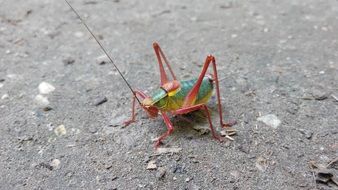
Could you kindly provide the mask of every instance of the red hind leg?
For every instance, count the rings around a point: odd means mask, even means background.
[[[135,104],[136,97],[137,95],[141,97],[143,99],[147,98],[148,96],[142,92],[140,91],[135,90],[134,93],[134,95],[132,101],[132,114],[130,119],[124,122],[124,125],[125,127],[134,122],[135,122],[136,115],[135,112],[136,102]]]
[[[153,46],[154,50],[158,60],[160,73],[161,81],[161,86],[169,82],[168,77],[165,71],[162,60],[162,58],[164,62],[168,68],[173,79],[174,80],[176,80],[176,77],[171,67],[164,54],[159,45],[155,42],[154,41]]]
[[[212,63],[213,69],[213,79],[216,85],[216,92],[218,104],[218,110],[219,114],[220,122],[221,127],[229,127],[235,124],[236,124],[236,122],[228,123],[224,123],[223,121],[223,117],[221,100],[220,96],[219,83],[217,74],[216,61],[213,55],[208,55],[206,59],[201,73],[197,81],[193,87],[189,92],[183,103],[183,108],[185,108],[193,106],[196,100],[197,95],[201,85],[203,79],[210,64],[211,63]]]

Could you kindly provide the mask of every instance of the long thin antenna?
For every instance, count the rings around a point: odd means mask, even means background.
[[[109,59],[112,64],[113,64],[115,68],[123,79],[133,94],[137,100],[139,104],[141,104],[140,100],[139,100],[131,86],[127,81],[121,72],[115,64],[114,62],[107,52],[103,46],[99,41],[97,38],[90,29],[86,23],[78,13],[71,5],[67,0],[65,0],[65,1],[81,21],[92,36],[101,48],[105,54]]]

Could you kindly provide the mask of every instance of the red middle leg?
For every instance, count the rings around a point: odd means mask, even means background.
[[[212,134],[214,138],[220,141],[222,141],[222,140],[216,133],[213,127],[210,114],[208,109],[206,105],[204,104],[200,104],[196,105],[184,108],[179,109],[173,112],[173,114],[178,115],[184,114],[198,110],[204,110],[206,116],[207,116],[209,124],[209,126],[211,130]]]
[[[169,118],[165,112],[161,112],[162,117],[165,123],[168,130],[166,131],[168,132],[166,132],[159,137],[155,145],[155,149],[156,148],[160,145],[162,140],[164,139],[172,133],[174,129],[172,124]]]

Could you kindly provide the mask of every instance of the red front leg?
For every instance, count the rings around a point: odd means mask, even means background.
[[[134,93],[132,101],[132,114],[130,119],[124,122],[124,125],[125,127],[134,122],[135,122],[136,115],[135,112],[136,102],[135,104],[136,96],[138,95],[143,99],[147,98],[148,96],[144,93],[141,91],[139,91],[135,90]]]

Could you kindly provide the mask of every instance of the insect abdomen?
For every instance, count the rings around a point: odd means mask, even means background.
[[[196,99],[195,105],[196,104],[206,103],[209,99],[212,94],[213,86],[213,81],[208,77],[204,77]],[[181,83],[181,91],[177,93],[178,96],[183,95],[183,100],[187,95],[194,85],[196,83],[197,79],[191,79],[193,80],[183,81]]]
[[[180,80],[181,89],[175,95],[171,96],[167,96],[162,98],[157,103],[156,101],[155,106],[162,110],[167,111],[171,111],[176,110],[181,108],[187,95],[194,85],[196,83],[197,79],[191,79],[193,80],[181,81]],[[204,104],[208,101],[212,94],[213,86],[213,81],[208,77],[204,77],[200,88],[196,99],[195,105],[198,104]],[[157,96],[162,93],[161,92],[157,92],[155,96]]]

